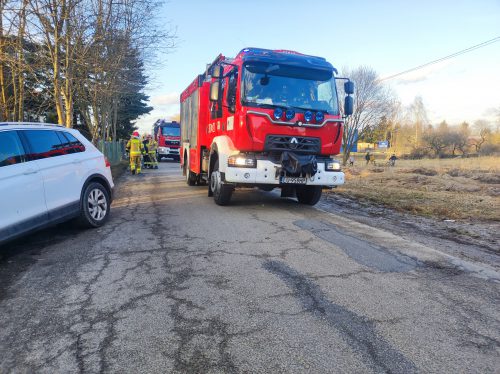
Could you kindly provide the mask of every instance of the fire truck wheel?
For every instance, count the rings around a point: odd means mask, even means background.
[[[219,164],[218,159],[215,163],[213,172],[211,173],[210,184],[210,190],[212,191],[215,203],[222,206],[229,204],[233,190],[231,186],[227,186],[222,183],[221,175],[219,171]]]
[[[183,166],[184,168],[184,172],[186,176],[186,183],[190,186],[194,186],[196,183],[196,174],[187,169],[187,161],[186,159]]]
[[[322,190],[321,186],[296,186],[296,195],[299,203],[309,205],[315,205],[320,199],[322,194]]]

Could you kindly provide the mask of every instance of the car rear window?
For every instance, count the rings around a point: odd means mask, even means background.
[[[65,132],[59,132],[57,133],[64,137],[65,141],[63,141],[67,153],[75,153],[84,152],[85,150],[85,146],[74,136],[71,133],[63,131]]]
[[[19,137],[16,131],[2,131],[0,134],[0,167],[8,166],[20,163],[25,161],[25,152]]]
[[[36,160],[41,159],[52,157],[59,156],[66,154],[62,143],[59,137],[55,131],[49,130],[27,130],[22,132],[26,137],[30,145],[31,150],[30,154],[31,158]]]

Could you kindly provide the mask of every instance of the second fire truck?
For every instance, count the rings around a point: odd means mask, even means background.
[[[157,120],[153,126],[152,133],[154,138],[158,145],[157,152],[157,158],[159,162],[163,157],[168,158],[172,158],[178,161],[180,160],[180,124],[175,121]]]
[[[257,187],[268,191],[279,186],[283,197],[296,197],[300,203],[314,205],[319,201],[323,188],[331,188],[344,183],[344,176],[339,162],[333,156],[340,152],[342,137],[343,117],[339,107],[336,85],[336,79],[345,79],[344,90],[346,94],[344,105],[344,116],[352,114],[354,85],[349,79],[336,77],[337,70],[323,58],[301,54],[294,51],[245,48],[233,60],[220,55],[181,94],[181,164],[187,183],[191,185],[208,183],[208,194],[220,205],[229,204],[233,191],[238,187]]]

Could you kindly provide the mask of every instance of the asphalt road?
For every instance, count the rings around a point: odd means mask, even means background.
[[[447,254],[437,246],[419,243],[338,215],[323,202],[315,208],[301,206],[292,199],[280,199],[277,194],[252,190],[236,191],[231,207],[218,207],[207,195],[206,187],[188,187],[181,177],[178,163],[162,163],[160,169],[137,176],[126,175],[120,179],[110,221],[101,229],[83,231],[71,225],[63,225],[31,235],[0,249],[0,372],[66,373],[70,372],[169,373],[415,373],[493,373],[500,368],[500,275],[498,268]]]

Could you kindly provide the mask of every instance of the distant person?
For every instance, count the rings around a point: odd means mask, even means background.
[[[367,152],[365,156],[366,164],[367,165],[369,164],[371,157],[370,152]]]
[[[389,165],[391,166],[395,166],[395,163],[397,159],[396,155],[393,153],[391,157],[389,159]]]
[[[375,155],[373,154],[371,154],[370,157],[370,162],[374,165],[376,165],[375,159]]]
[[[354,156],[351,155],[349,158],[349,164],[350,166],[354,166],[354,160],[355,162]]]
[[[157,143],[150,134],[147,137],[148,141],[147,150],[148,148],[149,165],[151,168],[158,169],[158,164],[156,156],[157,148]]]
[[[130,169],[132,174],[139,174],[141,171],[141,155],[144,151],[143,143],[141,142],[139,133],[136,131],[134,131],[131,137],[126,146],[126,148],[129,152],[130,158]]]

